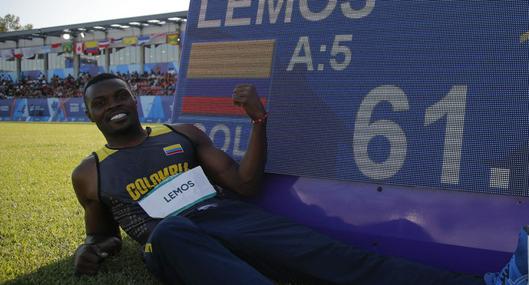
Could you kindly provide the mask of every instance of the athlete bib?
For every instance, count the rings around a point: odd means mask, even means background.
[[[199,166],[181,174],[169,177],[159,184],[153,189],[142,199],[138,203],[151,218],[164,218],[170,215],[175,215],[193,206],[202,201],[215,196],[216,192],[212,185],[210,184],[201,167]]]

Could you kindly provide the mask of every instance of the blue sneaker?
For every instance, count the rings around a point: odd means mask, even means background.
[[[494,273],[486,273],[484,276],[484,280],[487,285],[529,285],[528,276],[528,258],[529,242],[528,238],[529,232],[529,226],[524,226],[520,231],[518,243],[517,247],[512,257],[506,266],[500,272]]]

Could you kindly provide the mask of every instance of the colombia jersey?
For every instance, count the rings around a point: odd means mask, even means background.
[[[94,153],[97,160],[99,197],[103,204],[109,208],[114,218],[128,235],[142,244],[146,241],[150,233],[161,219],[150,218],[137,202],[158,184],[169,176],[177,174],[198,166],[198,161],[196,157],[195,147],[189,138],[167,126],[163,126],[147,128],[148,136],[141,144],[128,148],[113,149],[106,146]]]

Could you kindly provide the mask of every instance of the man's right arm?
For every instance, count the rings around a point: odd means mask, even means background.
[[[98,181],[95,157],[89,156],[72,172],[72,184],[79,202],[84,209],[85,213],[85,219],[86,237],[85,242],[78,247],[75,253],[75,268],[76,274],[81,275],[83,274],[92,275],[96,274],[102,261],[110,255],[116,254],[121,248],[121,238],[119,228],[117,224],[112,217],[110,212],[103,206],[98,196]]]

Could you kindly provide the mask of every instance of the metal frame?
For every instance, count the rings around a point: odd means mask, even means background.
[[[181,11],[179,12],[175,12],[151,15],[144,16],[123,18],[110,20],[91,22],[76,24],[59,26],[12,32],[0,33],[0,42],[13,41],[17,41],[21,39],[26,39],[41,38],[51,36],[59,37],[67,31],[76,32],[80,29],[84,29],[87,31],[93,30],[97,26],[105,28],[105,30],[114,29],[124,29],[120,28],[111,27],[111,25],[123,25],[130,26],[130,28],[137,27],[129,25],[130,22],[148,23],[149,20],[156,20],[170,22],[176,22],[173,20],[169,20],[169,18],[179,18],[183,21],[187,20],[187,11]]]

